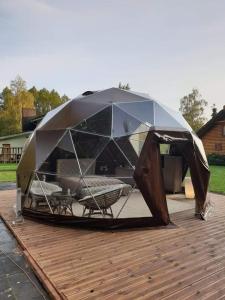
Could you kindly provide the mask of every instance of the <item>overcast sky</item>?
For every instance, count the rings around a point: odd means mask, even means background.
[[[179,99],[194,88],[198,88],[202,95],[209,103],[209,108],[214,102],[220,110],[225,103],[225,0],[163,0],[67,0],[0,0],[0,90],[19,74],[26,80],[29,88],[34,85],[38,88],[46,87],[66,94],[72,98],[86,90],[94,90],[117,86],[120,80],[123,84],[128,82],[133,90],[149,93],[153,97],[175,108],[179,108]]]

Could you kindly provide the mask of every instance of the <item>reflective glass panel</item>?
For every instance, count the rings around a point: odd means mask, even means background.
[[[149,100],[149,101],[136,102],[124,103],[118,103],[117,105],[126,112],[140,121],[147,124],[149,126],[153,125],[154,123],[154,118],[153,101]]]
[[[143,133],[134,134],[129,136],[117,138],[115,138],[115,141],[121,149],[133,166],[135,166],[139,156],[142,148],[144,144],[147,134],[147,132],[141,132]]]
[[[121,151],[120,149],[113,140],[111,140],[101,153],[96,160],[96,175],[100,175],[118,177],[116,178],[123,177],[131,177],[133,173],[132,165],[131,165],[129,161],[126,157]]]
[[[130,115],[115,105],[113,105],[113,118],[112,127],[113,125],[112,134],[115,137],[117,137],[129,135],[133,133],[148,131],[150,127],[144,124],[140,121]]]
[[[184,118],[181,113],[173,110],[166,106],[161,104],[161,105],[165,110],[166,111],[180,124],[180,127],[182,127],[187,130],[192,131],[192,129],[185,119]]]
[[[110,106],[106,108],[97,113],[89,118],[88,118],[84,120],[79,124],[72,129],[75,129],[81,131],[94,133],[104,135],[111,136],[111,132],[112,112],[112,107]]]
[[[157,127],[162,127],[164,130],[168,128],[168,130],[173,129],[173,128],[176,129],[182,128],[181,124],[178,123],[175,118],[168,113],[164,108],[157,103],[156,102],[154,106],[155,108],[155,121],[154,125]]]
[[[72,139],[74,144],[79,162],[80,167],[82,171],[82,174],[86,174],[93,175],[95,174],[96,164],[96,160],[110,140],[110,138],[102,136],[97,136],[99,135],[85,133],[73,130],[71,130]]]
[[[56,174],[59,176],[69,176],[78,175],[80,174],[79,165],[76,158],[72,141],[71,137],[69,132],[67,132],[61,139],[54,149],[39,169],[40,172],[43,172],[51,174]]]

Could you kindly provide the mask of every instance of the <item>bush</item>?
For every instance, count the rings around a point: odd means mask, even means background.
[[[209,165],[214,165],[225,166],[225,155],[223,155],[212,153],[214,154],[209,154],[207,157]]]

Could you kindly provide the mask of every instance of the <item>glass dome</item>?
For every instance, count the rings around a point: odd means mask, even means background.
[[[90,223],[103,222],[105,227],[117,224],[113,220],[148,219],[154,215],[139,189],[135,180],[134,173],[147,136],[150,132],[185,133],[192,137],[192,130],[179,113],[173,111],[143,94],[112,88],[110,89],[79,97],[66,103],[47,114],[35,131],[27,145],[19,165],[17,174],[18,184],[23,194],[23,212],[34,217],[43,218],[57,222],[64,222],[87,225],[87,219]],[[170,143],[161,144],[161,155],[170,153]],[[203,148],[201,156],[205,159]]]

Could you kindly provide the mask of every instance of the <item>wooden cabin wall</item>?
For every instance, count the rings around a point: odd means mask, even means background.
[[[225,120],[221,121],[218,121],[209,131],[205,133],[203,137],[201,138],[206,152],[206,154],[210,154],[214,153],[218,154],[225,155]]]

